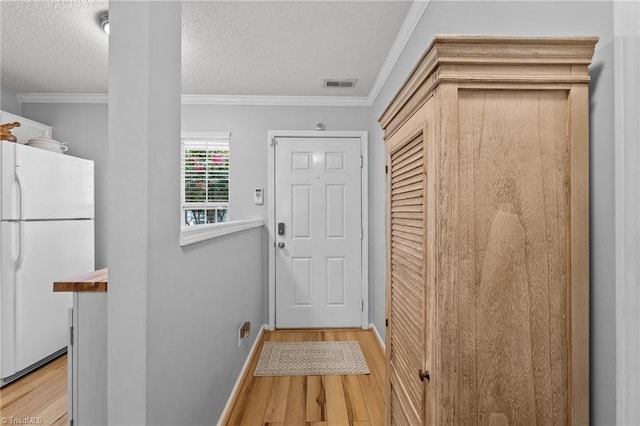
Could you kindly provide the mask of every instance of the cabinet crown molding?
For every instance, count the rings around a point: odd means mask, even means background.
[[[551,88],[576,84],[588,84],[590,80],[587,68],[591,61],[599,37],[529,37],[507,36],[455,35],[436,35],[424,54],[410,74],[406,81],[378,120],[388,138],[414,112],[423,104],[436,86],[446,83],[465,84],[474,87],[481,85],[508,85],[512,90],[514,85],[520,85],[525,89],[544,84]]]

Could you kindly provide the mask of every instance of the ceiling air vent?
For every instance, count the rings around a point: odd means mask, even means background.
[[[328,79],[323,81],[323,87],[330,88],[351,88],[355,87],[357,81],[356,79],[336,80],[332,79]]]

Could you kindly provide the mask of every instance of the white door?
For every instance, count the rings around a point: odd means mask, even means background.
[[[94,270],[94,220],[2,222],[3,249],[2,254],[1,300],[2,306],[2,378],[23,369],[66,346],[68,339],[68,310],[72,305],[72,293],[53,293],[53,282]]]
[[[275,147],[275,215],[276,271],[275,275],[276,299],[276,328],[321,327],[357,327],[361,325],[362,299],[361,274],[362,257],[361,170],[362,165],[360,138],[278,138]]]
[[[26,220],[88,218],[94,218],[94,162],[28,146],[12,143],[2,142],[2,220]]]

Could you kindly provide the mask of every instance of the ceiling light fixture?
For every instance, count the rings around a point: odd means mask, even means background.
[[[108,11],[104,11],[97,15],[97,20],[102,30],[103,30],[108,36],[110,32],[109,19]]]

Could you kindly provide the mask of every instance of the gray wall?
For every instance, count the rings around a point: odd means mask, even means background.
[[[316,122],[324,122],[326,130],[368,130],[370,123],[370,109],[365,107],[302,107],[280,106],[226,106],[182,105],[182,131],[231,131],[230,152],[231,169],[230,196],[230,214],[233,220],[260,218],[267,219],[267,203],[259,206],[253,204],[253,188],[261,187],[267,190],[267,153],[268,149],[267,130],[313,130]]]
[[[107,267],[107,225],[106,221],[107,189],[107,104],[34,104],[24,103],[21,116],[52,126],[54,139],[67,142],[70,150],[66,154],[93,160],[95,164],[95,256],[96,268],[102,268]]]
[[[260,206],[253,204],[252,191],[255,187],[267,188],[267,130],[313,130],[316,121],[324,122],[327,130],[368,130],[371,121],[370,108],[356,107],[291,107],[183,105],[182,110],[182,131],[231,131],[231,217],[235,220],[258,218],[267,219],[266,203]],[[22,109],[24,117],[53,126],[55,139],[69,142],[68,154],[95,161],[96,200],[96,268],[106,267],[108,238],[106,219],[107,195],[107,133],[108,109],[106,104],[35,104],[25,103]],[[268,321],[266,290],[265,286],[264,313],[263,324]],[[175,140],[175,147],[179,146],[179,140]]]
[[[16,92],[11,89],[4,87],[1,88],[0,105],[0,109],[4,111],[12,113],[17,115],[21,115],[21,104],[16,95]]]
[[[173,226],[172,230],[155,232],[153,269],[148,302],[147,425],[187,425],[216,424],[263,321],[263,228],[258,228],[191,245],[181,249],[177,244],[177,227]],[[244,321],[251,321],[251,337],[238,348],[237,331]],[[164,206],[170,206],[170,192],[161,197]],[[175,220],[180,212],[173,208]]]
[[[578,1],[564,2],[477,2],[431,1],[373,107],[374,117],[379,117],[421,56],[435,34],[473,34],[563,36],[598,35],[600,39],[590,71],[592,78],[590,139],[591,159],[591,371],[592,423],[596,425],[615,425],[615,302],[614,281],[613,140],[613,2]],[[372,207],[371,224],[372,270],[370,274],[374,302],[372,319],[379,331],[384,332],[384,267],[382,260],[384,245],[384,199],[380,196],[384,191],[384,177],[378,174],[384,163],[384,150],[381,133],[375,125],[370,144]]]

